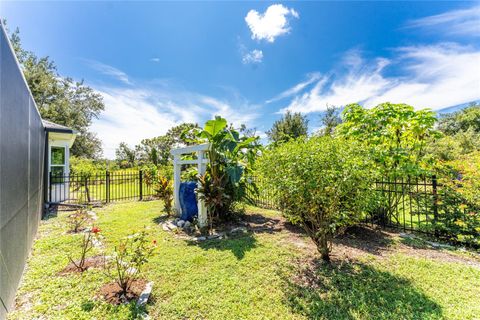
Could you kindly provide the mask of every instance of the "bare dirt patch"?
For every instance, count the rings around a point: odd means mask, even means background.
[[[138,299],[144,289],[145,289],[148,282],[144,279],[138,279],[133,281],[128,292],[125,294],[123,293],[121,288],[116,282],[108,283],[101,287],[98,293],[98,297],[102,298],[109,303],[116,305],[127,303],[133,300],[134,301]]]
[[[103,256],[92,256],[94,257],[89,257],[85,259],[85,263],[84,266],[85,270],[87,270],[91,268],[99,268],[104,266],[105,262],[105,257]],[[80,273],[83,271],[78,268],[71,261],[63,270],[59,272],[59,275],[65,275],[71,273]],[[75,261],[75,263],[79,264],[79,261]]]

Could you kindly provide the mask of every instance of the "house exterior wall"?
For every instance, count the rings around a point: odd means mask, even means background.
[[[43,207],[43,181],[44,165],[45,131],[38,111],[24,78],[2,25],[0,32],[0,319],[4,319],[13,304],[16,290],[21,279],[26,260],[29,254],[37,229]]]

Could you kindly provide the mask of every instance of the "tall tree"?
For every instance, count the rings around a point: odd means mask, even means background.
[[[71,78],[67,77],[62,77],[58,72],[55,64],[48,56],[40,58],[33,53],[22,48],[21,41],[18,27],[10,36],[10,40],[20,64],[23,72],[38,108],[42,118],[71,128],[79,132],[79,134],[72,148],[72,154],[79,157],[98,158],[102,155],[101,141],[89,129],[93,119],[98,118],[100,112],[104,110],[104,105],[101,95],[97,93],[91,88],[85,85],[83,81],[75,81]]]
[[[308,132],[308,120],[305,116],[300,113],[293,113],[287,110],[287,113],[280,119],[275,122],[272,127],[267,133],[268,137],[272,142],[277,143],[285,142],[303,136],[307,136]]]
[[[130,148],[125,142],[121,142],[115,152],[116,156],[116,160],[120,166],[121,167],[133,167],[135,164],[136,158],[136,154],[135,149]]]
[[[342,122],[341,119],[339,112],[339,108],[338,108],[334,106],[327,106],[327,109],[322,116],[321,119],[322,128],[319,130],[318,134],[321,136],[326,136],[324,135],[332,136],[336,127]]]

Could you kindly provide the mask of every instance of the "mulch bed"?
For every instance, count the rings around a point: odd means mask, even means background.
[[[98,297],[103,299],[109,303],[116,305],[127,303],[133,300],[137,300],[145,288],[148,282],[144,279],[138,279],[133,281],[131,285],[129,290],[126,295],[122,293],[122,289],[120,287],[116,282],[108,283],[101,287],[98,293]]]
[[[92,256],[94,257],[89,257],[85,259],[85,262],[84,266],[86,270],[90,269],[91,268],[99,268],[103,266],[104,266],[105,258],[104,256]],[[71,273],[81,273],[82,271],[75,266],[71,261],[63,270],[58,273],[61,275],[65,275]],[[77,263],[78,265],[78,261],[74,261]]]

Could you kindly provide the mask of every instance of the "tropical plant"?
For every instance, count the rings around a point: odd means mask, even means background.
[[[260,159],[258,166],[267,182],[279,197],[278,202],[283,213],[289,221],[302,227],[316,245],[323,260],[329,261],[332,238],[349,226],[359,221],[363,218],[369,204],[371,185],[371,163],[358,143],[347,141],[343,139],[326,136],[307,139],[300,139],[282,144],[278,147],[267,150]]]
[[[82,272],[87,269],[86,264],[86,257],[87,253],[93,249],[95,240],[98,240],[101,230],[97,227],[93,226],[88,232],[85,232],[82,238],[80,258],[79,260],[74,260],[69,254],[68,257],[71,263],[76,267],[78,271]]]
[[[255,159],[260,148],[258,141],[259,137],[251,137],[241,136],[239,132],[232,127],[227,125],[227,120],[218,116],[213,120],[207,121],[203,129],[195,129],[195,134],[197,142],[205,142],[209,143],[209,148],[207,152],[208,159],[208,163],[205,175],[199,178],[201,186],[197,191],[200,198],[204,200],[211,220],[217,220],[228,219],[231,215],[233,211],[233,205],[236,201],[249,200],[248,194],[248,190],[255,190],[255,186],[249,178]],[[222,192],[220,197],[218,192]]]
[[[162,201],[163,199],[165,213],[169,216],[172,214],[173,204],[173,185],[171,180],[163,176],[159,175],[156,182],[155,187],[156,194]]]
[[[116,282],[121,289],[124,296],[128,293],[132,283],[140,277],[144,266],[152,255],[156,247],[157,242],[154,239],[152,242],[147,239],[147,232],[144,228],[141,232],[130,235],[124,239],[115,247],[113,255],[113,263],[106,263],[105,267],[105,271],[107,275]]]
[[[383,103],[370,109],[364,108],[358,104],[351,104],[346,106],[342,114],[342,124],[338,126],[338,134],[350,140],[355,140],[364,143],[365,147],[373,156],[380,174],[384,177],[399,177],[407,175],[417,175],[425,172],[432,165],[432,160],[425,152],[425,147],[430,138],[440,136],[438,131],[434,129],[436,118],[434,113],[427,109],[415,111],[414,107],[404,104]]]

